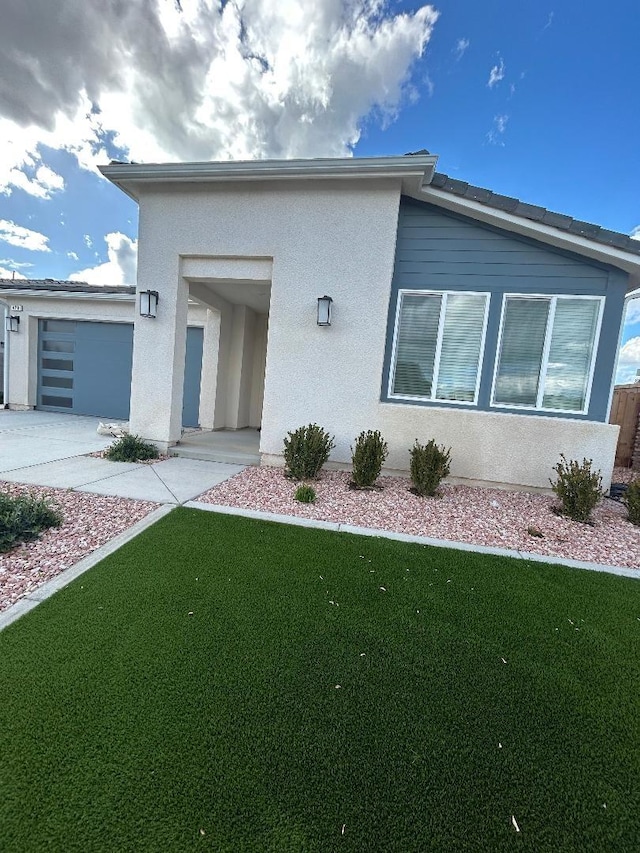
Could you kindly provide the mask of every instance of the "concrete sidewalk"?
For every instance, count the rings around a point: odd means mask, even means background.
[[[2,410],[0,414],[0,480],[81,491],[170,504],[178,504],[193,499],[206,490],[240,472],[244,466],[182,458],[171,458],[152,464],[119,463],[84,455],[107,448],[114,439],[97,435],[98,418],[35,411],[17,412]]]

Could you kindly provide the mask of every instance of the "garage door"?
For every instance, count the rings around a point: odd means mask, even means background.
[[[37,407],[45,410],[95,416],[109,419],[128,420],[129,412],[133,341],[133,324],[106,323],[64,320],[41,320],[39,326],[38,377]],[[203,332],[200,328],[190,327],[187,331],[187,353],[185,367],[185,386],[183,412],[183,425],[197,427],[199,406]]]

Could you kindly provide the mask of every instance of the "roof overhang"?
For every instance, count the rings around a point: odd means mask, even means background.
[[[320,180],[371,180],[392,179],[401,180],[403,193],[410,194],[418,192],[431,181],[438,159],[436,155],[417,154],[392,157],[233,161],[191,163],[133,164],[115,163],[99,167],[102,174],[137,202],[142,191],[154,184],[168,184],[221,183]]]
[[[126,292],[100,291],[79,291],[38,288],[6,288],[2,287],[0,290],[0,298],[4,298],[10,296],[17,298],[46,298],[76,300],[87,300],[120,301],[131,302],[136,300],[135,292],[130,293]]]
[[[581,236],[499,210],[487,206],[472,200],[458,197],[433,187],[425,186],[418,193],[412,192],[407,194],[418,200],[428,202],[451,211],[523,236],[528,237],[622,270],[630,274],[628,291],[640,288],[640,256],[614,247],[605,245]]]

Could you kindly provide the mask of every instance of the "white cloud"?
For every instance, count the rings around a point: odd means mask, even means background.
[[[544,27],[543,28],[543,32],[550,28],[553,22],[555,12],[551,11],[548,16],[547,21]]]
[[[637,364],[640,368],[640,336],[635,336],[637,337],[630,338],[623,346],[620,351],[619,358],[619,363],[624,364]]]
[[[18,225],[12,221],[4,219],[0,221],[0,240],[17,247],[33,251],[47,252],[51,251],[48,245],[48,237],[40,233]]]
[[[615,381],[616,384],[625,384],[635,382],[637,371],[640,370],[640,336],[636,336],[628,340],[623,346],[620,351],[618,361],[618,366]]]
[[[413,63],[423,54],[439,14],[428,4],[412,12],[392,13],[386,0],[321,0],[309,5],[290,0],[240,0],[223,4],[215,0],[130,0],[125,4],[105,4],[103,0],[66,0],[64,16],[51,0],[33,0],[4,8],[0,40],[0,144],[0,192],[9,193],[17,187],[45,199],[62,187],[62,178],[45,165],[43,146],[69,151],[86,170],[108,161],[107,148],[116,147],[132,160],[145,161],[348,155],[359,138],[362,120],[372,113],[382,121],[392,121],[410,89],[409,80]]]
[[[93,243],[92,239],[89,234],[88,236],[86,233],[83,237],[85,243],[88,249],[93,247]]]
[[[636,298],[628,300],[625,318],[625,325],[631,325],[640,322],[640,298]]]
[[[129,285],[135,285],[137,270],[137,241],[130,238],[119,232],[112,232],[105,235],[105,241],[107,245],[107,262],[75,272],[69,276],[69,281],[82,281],[91,284],[108,286]]]
[[[638,225],[631,231],[630,235],[632,239],[640,240],[640,225]]]
[[[461,38],[457,40],[456,45],[453,51],[454,55],[456,61],[459,61],[465,53],[468,48],[470,44],[470,40],[466,38]]]
[[[67,252],[67,256],[70,260],[77,261],[79,260],[79,257],[77,253],[72,251],[68,251],[70,252]]]
[[[491,68],[488,82],[487,84],[489,88],[493,88],[498,83],[504,79],[506,68],[504,61],[501,56],[499,58],[499,62]]]
[[[15,270],[8,269],[0,265],[0,278],[12,279],[19,280],[26,280],[26,276],[22,275],[22,274]]]
[[[492,144],[503,146],[505,145],[501,138],[506,129],[509,118],[509,116],[505,114],[495,116],[493,126],[487,135],[488,141]]]

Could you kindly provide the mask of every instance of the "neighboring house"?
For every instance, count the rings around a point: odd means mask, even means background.
[[[13,316],[19,319],[16,333],[4,332],[9,344],[8,400],[12,409],[38,409],[124,420],[129,418],[135,303],[135,287],[98,287],[76,282],[62,282],[51,280],[18,280],[0,279],[0,300],[9,304]],[[198,425],[203,337],[207,310],[193,304],[189,309],[182,418],[185,427]]]
[[[157,317],[135,316],[131,394],[131,429],[165,449],[180,439],[188,316],[190,300],[203,305],[203,350],[198,421],[204,430],[259,426],[262,462],[281,465],[283,436],[302,424],[317,422],[336,436],[332,462],[349,464],[350,447],[360,430],[380,429],[389,445],[388,470],[407,470],[412,443],[433,439],[452,448],[452,478],[544,488],[560,455],[592,458],[609,484],[618,429],[607,423],[625,296],[640,284],[640,244],[625,236],[435,174],[436,157],[423,153],[403,157],[144,165],[112,163],[102,173],[140,204],[138,290],[159,292]],[[316,324],[317,298],[332,297],[331,326]]]

